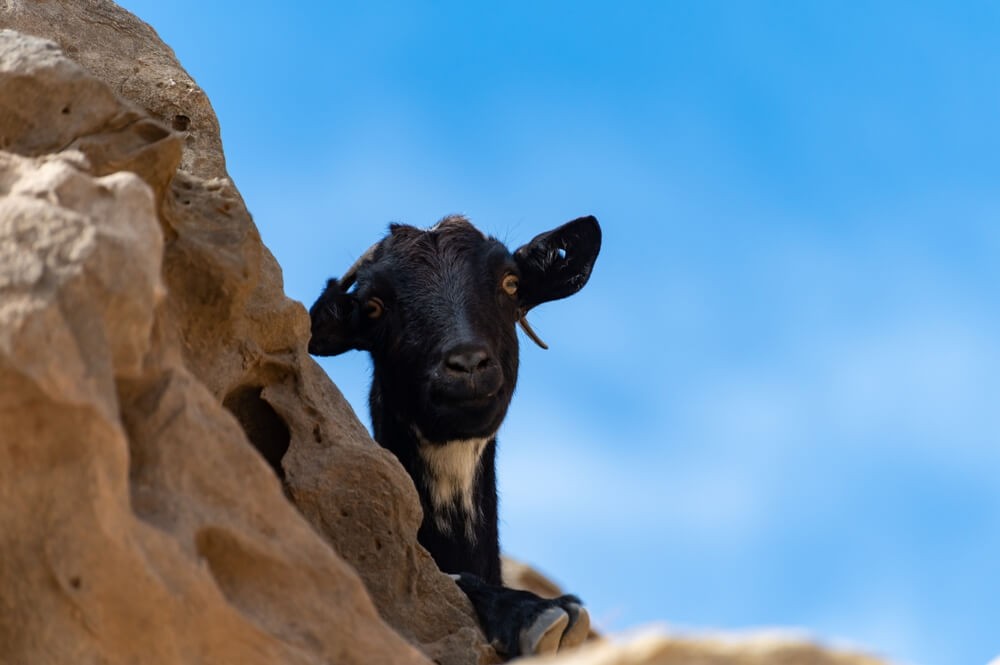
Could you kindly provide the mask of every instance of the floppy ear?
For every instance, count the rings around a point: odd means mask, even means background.
[[[318,356],[331,356],[338,355],[352,349],[365,350],[369,348],[368,342],[361,334],[361,309],[357,300],[352,294],[345,293],[337,279],[330,279],[324,291],[310,309],[311,327],[311,337],[308,349],[309,353]]]
[[[521,274],[519,291],[522,308],[526,312],[538,304],[567,297],[582,289],[587,282],[601,246],[601,229],[595,217],[588,216],[579,218],[538,236],[515,251],[514,257]]]

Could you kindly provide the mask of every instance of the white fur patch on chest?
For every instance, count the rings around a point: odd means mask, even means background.
[[[425,479],[430,492],[430,499],[437,527],[444,533],[450,533],[453,515],[459,512],[464,519],[466,534],[470,539],[474,537],[474,527],[479,518],[479,510],[474,501],[474,488],[479,471],[482,454],[491,437],[450,441],[440,444],[431,444],[416,430],[419,443],[418,452],[425,465]]]

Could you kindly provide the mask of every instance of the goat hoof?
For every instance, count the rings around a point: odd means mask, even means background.
[[[531,625],[522,632],[520,640],[520,650],[522,655],[543,654],[555,653],[560,647],[561,641],[570,622],[570,616],[562,609],[558,607],[551,607],[540,614]]]
[[[589,614],[585,608],[576,603],[567,603],[563,606],[569,615],[569,624],[562,636],[559,646],[560,650],[567,648],[578,646],[584,642],[589,634],[590,628],[590,619]]]

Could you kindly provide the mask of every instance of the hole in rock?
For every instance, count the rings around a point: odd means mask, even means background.
[[[273,469],[280,479],[284,479],[284,472],[280,462],[290,446],[290,432],[286,424],[273,408],[261,396],[263,386],[240,386],[224,398],[223,404],[239,421],[250,441]]]
[[[179,114],[174,116],[172,123],[173,129],[179,131],[186,131],[190,125],[190,119],[187,115]]]
[[[61,109],[61,113],[65,115],[68,115],[71,111],[70,107],[71,106],[67,105]]]

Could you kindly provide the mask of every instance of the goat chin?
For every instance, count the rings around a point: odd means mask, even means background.
[[[497,396],[457,402],[452,401],[428,400],[428,404],[423,408],[413,427],[419,427],[423,440],[432,444],[440,445],[456,440],[491,439],[495,434],[506,415],[508,402]]]

